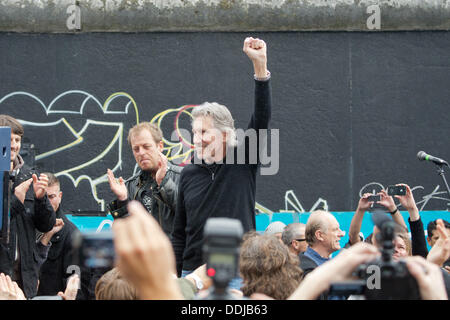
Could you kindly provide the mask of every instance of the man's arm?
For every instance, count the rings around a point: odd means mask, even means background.
[[[182,272],[183,262],[183,254],[185,249],[186,241],[186,231],[185,233],[186,225],[186,214],[184,202],[184,198],[181,179],[178,188],[178,193],[176,211],[174,222],[174,227],[172,235],[172,244],[174,251],[176,262],[177,275],[180,277]]]
[[[56,222],[56,215],[50,202],[47,197],[46,192],[48,185],[48,177],[42,173],[38,178],[36,174],[32,174],[33,183],[34,199],[34,203],[33,222],[37,230],[45,233],[51,230],[54,226]]]
[[[411,232],[412,254],[414,256],[418,255],[426,258],[428,254],[428,249],[426,243],[426,238],[422,222],[420,216],[419,211],[417,207],[411,190],[409,186],[405,184],[396,184],[398,185],[402,185],[406,187],[406,195],[402,196],[397,195],[395,196],[400,202],[404,208],[408,211],[409,215],[409,221]]]
[[[373,203],[373,202],[368,200],[368,198],[371,194],[367,193],[363,195],[363,196],[359,201],[358,206],[353,217],[351,221],[349,232],[349,241],[350,245],[353,245],[361,241],[359,234],[361,229],[362,223],[363,218],[366,210],[368,210]]]
[[[271,116],[271,104],[270,73],[267,69],[267,48],[266,43],[262,40],[249,37],[245,39],[243,50],[252,62],[254,71],[255,83],[255,98],[254,105],[255,109],[248,127],[256,130],[263,129],[267,129]]]

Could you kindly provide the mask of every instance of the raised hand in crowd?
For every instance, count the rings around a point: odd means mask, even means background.
[[[6,274],[2,273],[0,275],[0,300],[26,300],[26,298],[22,290],[21,290],[16,282],[12,281],[10,277],[4,275]]]
[[[155,179],[159,187],[161,184],[166,174],[167,170],[167,165],[168,161],[166,156],[160,152],[159,151],[159,156],[160,158],[158,162],[158,168],[155,175]]]
[[[31,178],[27,180],[16,186],[14,190],[14,194],[19,201],[23,204],[24,204],[26,194],[29,188],[33,182],[33,179]]]
[[[442,219],[438,219],[436,222],[436,231],[438,232],[439,236],[438,240],[436,241],[434,245],[431,249],[427,256],[427,261],[435,264],[441,267],[443,267],[444,262],[450,258],[450,237],[447,232]],[[449,270],[446,268],[447,272]]]
[[[116,179],[112,170],[108,169],[107,172],[108,181],[110,186],[111,191],[114,193],[119,201],[123,201],[127,200],[128,196],[128,192],[123,178],[119,176],[119,179]]]
[[[117,267],[120,271],[136,288],[140,299],[148,300],[165,300],[184,299],[173,275],[176,274],[175,258],[172,246],[168,238],[157,222],[146,210],[139,202],[133,201],[128,204],[129,217],[114,221],[112,228],[114,233],[114,243],[117,256]]]
[[[407,210],[410,216],[410,221],[415,221],[419,219],[420,218],[419,211],[415,202],[412,192],[410,188],[407,184],[396,184],[396,186],[402,186],[406,187],[406,195],[395,195],[394,197],[399,200],[401,205]]]
[[[32,176],[34,193],[36,198],[39,199],[43,198],[46,193],[46,192],[48,185],[48,179],[47,175],[43,174],[40,174],[39,179],[36,174],[33,174]]]
[[[54,226],[49,232],[44,233],[40,240],[43,245],[46,246],[50,243],[50,241],[54,234],[58,233],[64,226],[64,224],[63,219],[57,218]]]
[[[268,73],[267,68],[267,47],[264,41],[257,38],[248,37],[244,40],[243,51],[245,52],[252,62],[254,67],[255,75],[258,78],[263,78],[267,77]]]
[[[394,221],[398,224],[402,226],[407,230],[407,228],[406,224],[395,203],[393,198],[387,194],[386,190],[382,190],[377,194],[380,195],[380,199],[377,203],[385,207],[387,211],[391,214]]]
[[[359,234],[361,229],[362,223],[363,218],[366,211],[372,206],[374,202],[369,200],[370,193],[366,193],[359,199],[358,206],[352,219],[349,230],[349,243],[353,245],[361,241]]]
[[[334,258],[328,261],[316,268],[303,279],[299,286],[288,299],[291,300],[313,300],[318,298],[320,294],[328,289],[333,282],[341,282],[350,280],[352,272],[361,264],[369,262],[375,259],[380,254],[377,248],[370,244],[361,242],[356,244],[348,249],[343,250]]]
[[[446,290],[442,272],[438,266],[434,264],[429,262],[423,258],[419,256],[414,256],[406,258],[406,262],[408,269],[411,274],[417,281],[419,288],[420,294],[423,300],[448,300],[448,296]]]
[[[80,279],[78,275],[74,274],[68,279],[65,292],[58,292],[58,296],[59,296],[64,300],[76,300],[77,293],[80,286]]]

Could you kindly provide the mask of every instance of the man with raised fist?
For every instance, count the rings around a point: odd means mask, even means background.
[[[217,103],[206,102],[192,109],[192,127],[194,147],[194,162],[186,166],[181,174],[179,186],[177,208],[172,242],[176,257],[178,275],[186,275],[205,263],[202,256],[203,236],[203,230],[208,217],[223,217],[237,219],[241,221],[245,233],[256,228],[255,219],[255,206],[256,176],[260,161],[258,150],[259,146],[259,137],[255,145],[251,145],[251,139],[247,139],[241,144],[237,143],[234,121],[228,108]],[[246,38],[244,42],[243,50],[252,62],[254,71],[255,89],[254,111],[247,129],[255,132],[257,137],[260,130],[268,129],[271,112],[270,74],[267,68],[267,52],[266,44],[262,39]],[[240,147],[245,146],[245,161],[239,161]]]

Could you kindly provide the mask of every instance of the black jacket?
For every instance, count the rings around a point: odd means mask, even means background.
[[[128,199],[124,201],[115,200],[108,204],[108,209],[114,219],[128,215],[127,208],[128,201],[137,200],[143,203],[143,193],[151,189],[151,196],[152,200],[150,213],[157,220],[164,231],[170,238],[173,230],[176,202],[177,204],[178,185],[180,174],[183,168],[172,164],[168,163],[166,174],[159,187],[149,172],[139,171],[137,174],[125,181],[128,192]]]
[[[13,277],[18,283],[27,298],[31,298],[35,296],[37,292],[39,271],[36,242],[37,231],[42,232],[47,232],[52,229],[56,221],[55,213],[46,195],[41,199],[35,198],[32,184],[26,194],[24,204],[21,203],[14,194],[14,188],[21,183],[30,178],[35,171],[24,165],[16,176],[11,195],[10,214],[11,212],[10,227],[10,240],[7,249],[2,244],[2,249],[0,267],[0,271]],[[14,266],[16,250],[16,243],[18,243],[19,262],[18,279],[14,277]]]
[[[235,163],[228,163],[224,160],[222,164],[190,164],[185,167],[181,175],[178,194],[177,210],[172,241],[176,258],[178,276],[182,270],[193,270],[204,263],[202,251],[204,225],[209,217],[223,217],[237,219],[241,221],[245,233],[256,228],[255,220],[256,177],[259,161],[249,161],[248,151],[252,149],[246,146],[245,162],[241,164],[237,161],[239,152],[237,147],[227,149],[227,154],[234,153]],[[255,81],[255,93],[254,112],[249,124],[248,129],[268,129],[271,113],[270,80],[266,81]]]
[[[51,246],[48,253],[47,259],[41,267],[40,271],[38,295],[55,295],[60,291],[64,292],[66,287],[67,280],[71,273],[71,269],[67,270],[70,266],[77,262],[76,257],[77,253],[74,248],[72,239],[74,234],[80,230],[65,216],[60,207],[56,213],[56,218],[62,219],[64,223],[64,227],[51,238]]]

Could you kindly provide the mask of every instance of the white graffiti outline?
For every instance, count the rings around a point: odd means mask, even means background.
[[[82,129],[77,132],[64,117],[54,122],[41,123],[19,120],[23,125],[38,126],[54,126],[63,123],[75,137],[74,141],[65,145],[36,156],[36,160],[38,161],[50,156],[68,150],[84,141],[82,135],[90,125],[114,126],[118,128],[113,138],[105,149],[92,159],[78,166],[55,173],[56,176],[67,176],[76,188],[82,180],[87,180],[91,187],[91,192],[93,197],[100,206],[101,210],[105,210],[105,201],[97,196],[97,185],[108,182],[106,172],[99,177],[93,178],[87,175],[81,175],[76,180],[71,173],[89,166],[106,156],[113,148],[118,143],[119,150],[117,163],[112,169],[113,173],[122,168],[122,157],[123,135],[124,126],[123,122],[106,122],[87,119]],[[89,93],[79,90],[70,90],[60,94],[55,98],[46,106],[41,99],[30,93],[23,91],[18,91],[10,93],[0,99],[0,104],[11,97],[18,96],[26,96],[32,98],[44,109],[47,116],[50,114],[83,114],[85,106],[89,100],[93,100],[100,109],[102,110],[103,114],[128,114],[130,106],[133,105],[136,116],[136,123],[139,123],[139,112],[135,101],[130,95],[124,92],[118,92],[114,93],[106,99],[105,103],[101,104],[99,100]],[[80,94],[86,96],[79,108],[79,111],[54,109],[55,103],[61,98],[71,94]],[[109,110],[112,101],[119,97],[125,97],[130,100],[125,106],[123,111],[113,111]]]

